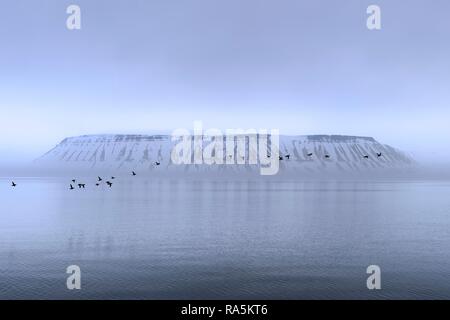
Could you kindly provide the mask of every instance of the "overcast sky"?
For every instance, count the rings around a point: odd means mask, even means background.
[[[450,2],[446,0],[371,0],[141,0],[72,0],[0,0],[0,154],[3,159],[32,159],[51,148],[66,136],[103,133],[149,133],[181,127],[192,128],[193,120],[202,120],[205,127],[232,128],[279,128],[282,134],[340,134],[373,136],[378,140],[409,151],[450,152]],[[66,7],[74,2],[82,9],[82,30],[69,31],[66,27]],[[382,15],[382,30],[370,32],[366,26],[366,7],[371,4],[380,5]]]

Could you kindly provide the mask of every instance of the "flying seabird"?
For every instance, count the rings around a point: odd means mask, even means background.
[[[314,153],[308,153],[307,156],[311,157],[313,154]]]
[[[111,185],[113,184],[109,181],[106,182],[109,187],[113,186]]]
[[[16,184],[13,180],[12,183],[12,187],[16,187]]]
[[[103,180],[102,179],[99,175],[98,177],[98,180],[99,182]]]
[[[364,155],[364,158],[367,159],[370,157],[368,155]]]
[[[158,161],[154,163],[158,166],[160,165],[160,162],[159,163]]]
[[[379,157],[383,156],[382,155],[381,151],[380,153],[377,153],[378,158]]]
[[[132,175],[135,176],[136,176],[136,173],[133,171],[132,170]]]
[[[287,158],[288,161],[290,158],[290,154],[288,154],[284,156]]]
[[[72,184],[70,184],[70,190],[74,190],[74,188]]]

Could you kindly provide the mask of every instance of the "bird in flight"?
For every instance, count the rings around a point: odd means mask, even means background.
[[[99,182],[103,180],[102,179],[99,175],[98,177],[98,180]]]
[[[12,182],[12,187],[16,187],[17,184],[13,181]]]
[[[106,182],[109,187],[112,187],[112,183],[109,181]]]
[[[132,170],[132,175],[135,176],[136,176],[136,173],[133,171]]]
[[[72,184],[70,184],[70,190],[74,190],[74,188]]]
[[[380,153],[377,153],[378,158],[379,157],[383,156],[382,155],[381,151]]]

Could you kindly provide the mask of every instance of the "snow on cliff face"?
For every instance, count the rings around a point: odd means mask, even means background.
[[[251,172],[261,166],[248,163],[248,158],[245,164],[238,165],[174,164],[171,159],[171,152],[177,141],[173,142],[170,135],[88,135],[85,136],[66,138],[54,148],[37,160],[37,164],[63,168],[82,168],[138,170],[150,170],[181,172],[222,171]],[[415,162],[412,158],[400,151],[387,145],[381,144],[371,137],[363,137],[332,135],[310,135],[308,136],[280,136],[280,155],[284,158],[280,162],[280,171],[316,172],[337,171],[345,172],[352,171],[366,171],[390,168],[406,168],[413,167]],[[247,140],[246,149],[247,156],[249,145]],[[203,141],[204,146],[210,142]]]

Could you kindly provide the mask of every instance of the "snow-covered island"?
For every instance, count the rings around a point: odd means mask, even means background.
[[[210,173],[224,173],[229,174],[258,173],[259,164],[250,164],[248,159],[249,149],[248,138],[245,145],[245,154],[236,148],[231,152],[235,158],[241,157],[245,163],[232,165],[226,164],[174,164],[171,158],[172,151],[176,143],[170,135],[88,135],[66,138],[51,150],[39,158],[34,162],[39,166],[55,169],[70,170],[106,170],[123,171],[138,170],[142,172],[187,174]],[[309,175],[360,172],[358,173],[406,170],[413,168],[416,164],[413,158],[407,154],[395,148],[381,143],[370,137],[366,137],[335,135],[307,135],[303,136],[280,136],[280,174],[287,173],[299,173]],[[223,155],[225,163],[229,151]],[[202,141],[204,145],[209,144],[209,140]]]

